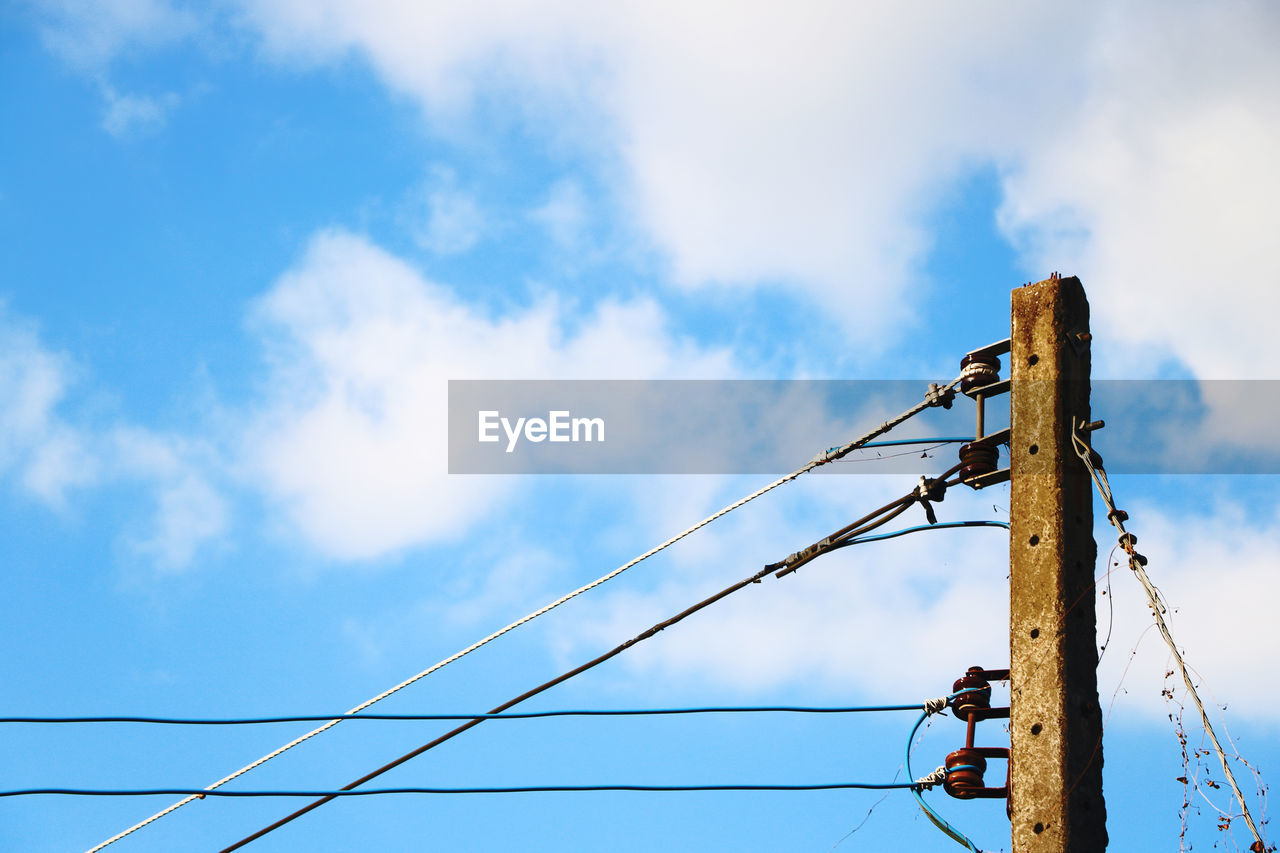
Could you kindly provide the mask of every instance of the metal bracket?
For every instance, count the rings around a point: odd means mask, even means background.
[[[1008,445],[1011,440],[1011,429],[1007,427],[995,432],[981,437],[968,444],[971,446],[987,446]]]
[[[1009,468],[1003,468],[987,474],[977,476],[961,482],[962,484],[977,490],[1010,481],[1011,477],[1011,473]]]
[[[970,390],[970,394],[976,397],[980,395],[983,399],[1006,393],[1010,391],[1010,379],[1004,379],[994,383]]]
[[[1004,339],[967,353],[966,356],[985,357],[996,357],[1011,352],[1011,338]]]

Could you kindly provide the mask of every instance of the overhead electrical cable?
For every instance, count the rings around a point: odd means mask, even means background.
[[[997,520],[966,520],[953,522],[942,522],[915,526],[887,533],[861,536],[842,541],[832,548],[836,548],[876,541],[882,541],[928,530],[940,530],[947,529],[988,527],[1009,530],[1009,523]]]
[[[719,510],[613,570],[507,625],[353,708],[344,716],[356,714],[484,646],[516,628],[545,614],[578,596],[610,580],[710,523],[784,484],[821,466],[840,459],[930,407],[950,407],[962,377],[957,377],[942,387],[932,382],[921,401],[851,442],[820,453],[799,468]],[[208,786],[205,790],[214,790],[342,722],[340,717],[331,720],[283,745]],[[192,794],[93,847],[86,853],[96,853],[117,841],[199,798]]]
[[[766,575],[778,573],[780,563],[767,565],[759,571],[729,586],[646,630],[591,660],[517,696],[492,709],[489,714],[502,713],[526,700],[597,666],[707,607],[750,585],[760,583]],[[352,790],[426,752],[483,722],[485,718],[474,718],[347,784],[340,790]],[[838,531],[833,537],[844,532],[866,532],[888,522],[913,502],[922,498],[914,491]],[[229,853],[240,848],[332,800],[334,796],[323,796],[219,852]]]
[[[912,788],[914,783],[895,782],[891,783],[836,782],[804,784],[738,784],[662,785],[628,784],[566,785],[444,788],[440,787],[404,787],[380,789],[344,789],[335,791],[279,790],[210,790],[186,788],[116,789],[40,788],[9,790],[0,790],[0,798],[54,795],[96,797],[130,797],[189,794],[197,797],[254,798],[324,797],[329,798],[415,794],[430,795],[613,792],[676,792],[745,791],[812,791],[850,789],[887,790]]]
[[[473,719],[492,720],[519,720],[560,717],[610,717],[774,713],[813,714],[846,714],[880,712],[914,711],[920,709],[921,703],[910,704],[867,706],[719,706],[642,709],[577,709],[498,713],[371,714],[349,715],[309,715],[233,718],[204,718],[128,716],[30,717],[0,717],[0,724],[149,724],[187,726],[233,726],[323,721],[333,719],[376,721],[456,721]]]

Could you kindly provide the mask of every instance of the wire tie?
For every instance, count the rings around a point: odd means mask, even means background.
[[[946,782],[947,770],[946,765],[941,765],[931,773],[916,781],[916,785],[922,790],[930,790],[937,785]]]

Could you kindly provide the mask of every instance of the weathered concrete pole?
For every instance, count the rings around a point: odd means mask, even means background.
[[[1092,486],[1087,471],[1071,447],[1073,421],[1083,424],[1089,420],[1090,341],[1088,304],[1079,279],[1056,277],[1012,291],[1010,488],[1011,725],[1010,808],[1013,853],[1093,853],[1106,849],[1105,808],[1102,792],[1102,732],[1096,680],[1097,646],[1093,576],[1097,551],[1092,535]]]

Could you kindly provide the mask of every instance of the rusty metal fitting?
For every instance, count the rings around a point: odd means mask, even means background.
[[[983,387],[999,382],[1001,365],[999,358],[989,355],[972,353],[961,358],[961,378],[960,391],[966,395],[972,397]]]
[[[984,774],[987,767],[987,759],[995,758],[1007,761],[1011,752],[1006,747],[975,747],[967,746],[949,754],[944,763],[946,777],[943,783],[944,790],[953,797],[963,799],[986,798],[1007,798],[1009,794],[1009,781],[1007,771],[1004,785],[1000,787],[985,787]]]
[[[984,676],[984,669],[975,666],[969,668],[965,675],[953,683],[952,693],[957,694],[949,702],[956,717],[963,720],[968,718],[973,711],[986,710],[990,708],[991,686]]]
[[[977,748],[961,748],[947,755],[945,761],[946,775],[943,785],[945,791],[952,796],[961,799],[969,799],[978,796],[980,791],[985,790],[984,774],[987,767],[986,760]]]
[[[988,443],[970,442],[960,446],[959,453],[959,460],[962,466],[959,473],[960,480],[964,482],[975,477],[995,472],[998,468],[999,454],[998,447]]]

